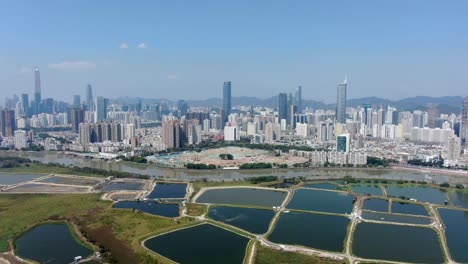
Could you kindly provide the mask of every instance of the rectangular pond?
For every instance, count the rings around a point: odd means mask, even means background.
[[[344,248],[344,242],[347,232],[347,227],[350,221],[348,218],[340,216],[307,213],[291,212],[289,213],[282,213],[273,231],[268,238],[271,242],[282,244],[297,245],[329,251],[342,252]]]
[[[454,260],[460,263],[468,263],[468,252],[467,248],[468,242],[468,211],[454,210],[439,208],[438,211],[440,215],[445,226],[445,233],[449,249],[451,255]]]
[[[363,209],[366,210],[377,211],[384,212],[388,212],[389,210],[389,204],[388,200],[380,199],[365,199],[363,205]]]
[[[450,199],[453,203],[455,207],[463,208],[467,208],[468,210],[468,190],[451,190],[450,192],[449,190],[449,195]]]
[[[415,215],[429,216],[429,214],[425,207],[423,205],[411,203],[402,202],[392,201],[392,213],[408,214]]]
[[[119,209],[134,209],[151,214],[156,215],[167,217],[179,217],[179,204],[167,204],[157,203],[153,201],[119,201],[112,207]]]
[[[380,186],[375,184],[351,184],[347,186],[350,187],[352,192],[357,194],[377,196],[382,196],[383,194],[382,190]]]
[[[354,233],[352,247],[352,253],[359,257],[371,259],[378,259],[394,261],[425,263],[444,263],[444,258],[443,253],[440,247],[437,234],[433,229],[427,228],[406,226],[385,224],[368,223],[362,222],[357,225]]]
[[[222,222],[245,230],[251,233],[258,234],[262,234],[267,232],[270,223],[275,214],[275,212],[271,210],[250,208],[235,207],[223,206],[215,206],[210,208],[208,216],[214,220]]]
[[[186,194],[187,184],[183,183],[166,183],[158,182],[153,190],[147,197],[148,199],[169,198],[184,198]]]
[[[20,174],[0,173],[0,185],[12,185],[28,181],[33,180],[39,177],[45,176],[45,174]]]
[[[282,204],[288,193],[284,191],[277,191],[264,189],[246,188],[240,188],[231,188],[209,189],[199,196],[196,202],[199,203],[224,204],[241,205],[264,206],[266,207],[279,206]]]
[[[390,222],[402,223],[411,224],[416,224],[427,225],[431,223],[433,219],[426,217],[421,217],[406,215],[398,215],[385,213],[369,212],[362,212],[362,215],[361,215],[364,219],[377,221]]]
[[[326,212],[343,214],[347,213],[347,214],[351,213],[353,206],[353,196],[343,192],[324,191],[316,190],[301,189],[297,189],[294,194],[292,199],[287,206],[289,209],[306,210],[322,212]]]
[[[175,231],[151,238],[144,242],[145,247],[167,258],[179,263],[196,263],[217,264],[221,263],[226,264],[238,264],[243,263],[249,238],[245,237],[219,227],[209,224],[202,224],[197,226]]]
[[[77,242],[71,233],[71,231],[66,224],[62,223],[58,224],[47,224],[36,226],[22,235],[15,241],[16,249],[16,254],[22,258],[33,260],[40,263],[56,264],[71,263],[73,262],[75,256],[81,256],[84,258],[92,254],[93,251]]]
[[[447,192],[443,189],[431,187],[410,185],[389,185],[385,187],[387,191],[387,195],[399,198],[400,197],[412,198],[422,202],[426,202],[434,204],[443,204],[447,199]]]
[[[112,181],[110,182],[104,183],[102,187],[102,191],[107,192],[119,190],[143,190],[144,186],[145,186],[145,182],[141,181],[142,182],[128,181]]]

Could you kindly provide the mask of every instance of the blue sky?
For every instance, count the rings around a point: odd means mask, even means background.
[[[84,95],[86,84],[92,83],[95,94],[109,97],[130,96],[177,99],[199,99],[211,97],[221,97],[223,80],[232,80],[232,96],[254,96],[265,98],[303,85],[303,98],[334,102],[336,95],[336,84],[348,75],[348,98],[374,96],[395,99],[418,95],[440,96],[447,95],[468,95],[468,1],[393,0],[389,1],[191,1],[68,1],[42,1],[0,0],[0,100],[15,93],[33,93],[34,85],[32,69],[37,65],[40,69],[44,96],[72,101],[72,94]]]

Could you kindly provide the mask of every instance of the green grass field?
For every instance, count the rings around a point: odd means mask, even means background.
[[[338,261],[325,258],[321,258],[316,256],[307,255],[298,253],[282,251],[274,250],[257,244],[256,249],[255,264],[269,264],[273,263],[280,264],[288,264],[292,263],[297,264],[309,264],[313,263],[322,264],[331,264],[346,263],[346,261]]]
[[[88,173],[78,172],[72,170],[68,168],[64,168],[51,166],[48,166],[44,164],[38,164],[34,163],[36,164],[30,164],[30,166],[26,166],[10,168],[0,168],[0,173],[15,173],[38,174],[65,174],[83,176],[104,177],[106,176],[101,175]]]

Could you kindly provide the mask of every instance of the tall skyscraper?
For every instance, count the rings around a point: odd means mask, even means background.
[[[21,102],[23,107],[23,111],[26,116],[29,116],[29,98],[28,94],[22,94],[21,97]]]
[[[436,122],[440,115],[440,113],[439,108],[435,105],[433,105],[428,109],[427,114],[428,114],[427,121],[427,127],[431,128],[435,128],[436,126]]]
[[[231,81],[226,81],[228,82],[224,82],[223,87],[223,105],[221,111],[222,118],[223,122],[222,127],[224,127],[226,122],[228,121],[228,117],[231,113]]]
[[[92,88],[93,87],[89,84],[87,85],[86,94],[86,106],[88,111],[93,111],[95,110],[94,103]]]
[[[177,105],[178,110],[180,111],[180,115],[179,118],[181,118],[181,117],[186,115],[187,114],[188,106],[187,102],[184,100],[178,100]]]
[[[460,127],[460,133],[461,143],[463,146],[467,146],[468,144],[468,96],[466,96],[462,108],[461,118]]]
[[[295,91],[295,104],[297,107],[297,111],[298,113],[302,113],[303,109],[302,100],[302,86],[298,86]]]
[[[82,109],[76,109],[76,108],[72,110],[71,115],[71,119],[72,131],[76,133],[80,132],[79,131],[79,127],[80,123],[84,122],[84,110]]]
[[[80,108],[81,104],[81,99],[80,95],[74,95],[73,98],[73,108]]]
[[[95,122],[98,123],[106,119],[107,117],[107,104],[108,100],[105,98],[101,96],[97,96],[96,99],[96,104],[95,118]]]
[[[346,95],[347,83],[347,79],[345,76],[345,79],[343,83],[338,85],[337,88],[337,92],[336,113],[336,120],[338,123],[345,124],[346,122]]]
[[[11,137],[13,136],[16,129],[15,115],[15,111],[13,110],[4,109],[0,110],[0,132],[3,137]]]
[[[177,120],[166,120],[168,121],[163,121],[162,128],[162,140],[165,145],[166,145],[167,149],[178,148],[181,146],[181,131],[180,122]]]
[[[38,68],[36,68],[35,71],[35,83],[34,102],[34,114],[38,115],[41,111],[40,106],[42,100],[41,97],[41,88],[40,73]]]
[[[288,112],[288,101],[287,94],[285,93],[280,93],[279,96],[279,106],[278,113],[279,123],[283,119],[287,120]]]

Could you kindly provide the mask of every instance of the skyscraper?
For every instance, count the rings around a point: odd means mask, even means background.
[[[36,68],[35,71],[35,83],[34,102],[34,114],[38,115],[41,111],[40,107],[41,101],[41,88],[40,73],[38,68]]]
[[[461,118],[460,127],[460,133],[461,143],[463,146],[467,146],[468,144],[468,96],[466,96],[462,108]]]
[[[81,102],[81,100],[80,95],[74,95],[73,98],[73,108],[80,108]]]
[[[298,86],[295,91],[295,104],[297,107],[297,111],[298,113],[302,113],[303,109],[302,102],[302,86]]]
[[[427,114],[428,114],[427,121],[427,127],[431,128],[435,128],[436,126],[436,122],[440,115],[440,113],[439,108],[435,105],[433,105],[428,109]]]
[[[96,105],[95,118],[95,122],[98,123],[106,119],[107,117],[107,99],[101,96],[97,96],[96,99]]]
[[[231,113],[231,81],[226,81],[228,82],[224,82],[223,87],[223,105],[221,111],[222,118],[223,122],[222,127],[224,127],[226,122],[228,121],[228,117]]]
[[[279,106],[278,113],[279,123],[283,119],[287,120],[288,112],[288,101],[287,94],[285,93],[280,93],[279,96]]]
[[[181,131],[180,122],[177,120],[166,120],[168,121],[163,121],[162,128],[162,140],[165,145],[166,145],[167,149],[178,148],[181,146]]]
[[[86,106],[88,111],[93,111],[95,110],[94,105],[94,101],[93,96],[92,87],[89,83],[87,86],[86,93]]]
[[[82,109],[73,109],[71,113],[71,119],[72,131],[78,134],[79,130],[80,123],[84,122],[84,110]]]
[[[347,79],[345,76],[345,79],[343,83],[338,85],[337,88],[337,92],[336,113],[336,119],[337,123],[345,124],[346,122],[346,95],[347,83]]]
[[[28,94],[22,94],[21,97],[21,102],[23,107],[23,111],[26,116],[29,116],[29,98]]]
[[[0,132],[3,137],[12,137],[14,134],[15,129],[16,131],[15,115],[15,111],[13,110],[3,109],[1,110],[0,111]]]

